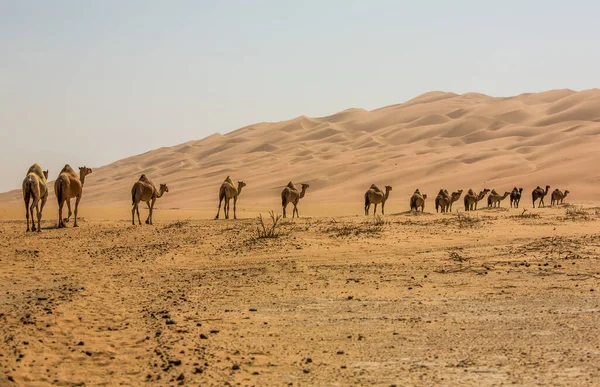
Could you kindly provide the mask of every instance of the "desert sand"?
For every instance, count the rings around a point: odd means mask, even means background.
[[[403,104],[370,111],[352,109],[324,118],[300,117],[286,122],[256,124],[231,133],[145,153],[94,170],[84,185],[78,228],[57,229],[57,206],[51,189],[40,233],[26,233],[23,205],[19,190],[0,194],[0,386],[151,385],[458,385],[462,386],[525,385],[596,385],[600,377],[600,298],[600,205],[596,194],[600,91],[560,90],[499,99],[479,94],[428,93]],[[434,198],[440,188],[509,191],[515,186],[524,187],[521,209],[510,209],[507,197],[498,209],[487,209],[485,198],[475,211],[465,214],[462,197],[448,214],[435,214]],[[131,186],[143,172],[170,191],[156,202],[153,225],[131,226]],[[310,188],[298,206],[301,218],[280,220],[274,239],[258,237],[259,213],[270,226],[269,209],[281,214],[281,190],[289,181],[310,183]],[[247,182],[238,202],[238,220],[215,220],[218,187],[226,176]],[[373,183],[393,186],[384,217],[364,216],[364,192]],[[564,205],[538,208],[531,209],[531,189],[547,185],[571,192]],[[423,214],[408,213],[410,197],[416,188],[428,195]],[[141,205],[142,222],[148,211]]]
[[[528,193],[539,184],[571,190],[572,197],[581,200],[598,200],[600,173],[595,167],[600,161],[600,89],[582,91],[558,90],[506,98],[496,98],[474,93],[459,95],[441,92],[427,93],[405,103],[370,111],[351,109],[327,117],[311,118],[303,116],[285,122],[253,124],[224,135],[215,134],[206,138],[124,159],[103,167],[89,165],[95,172],[86,180],[84,206],[126,206],[131,203],[130,188],[143,172],[156,183],[167,183],[171,192],[157,204],[164,208],[216,208],[219,185],[228,174],[235,181],[242,180],[247,184],[239,205],[275,209],[280,207],[280,192],[289,181],[309,183],[311,188],[304,201],[316,204],[339,203],[353,205],[372,183],[394,186],[389,206],[389,211],[401,211],[409,205],[393,198],[408,198],[416,188],[430,195],[444,187],[450,190],[489,187],[504,192],[519,184]],[[0,206],[21,205],[21,192],[17,190],[0,195]],[[50,171],[50,181],[54,180],[59,171]],[[344,214],[360,214],[360,207]],[[50,203],[54,205],[54,195],[50,187]]]

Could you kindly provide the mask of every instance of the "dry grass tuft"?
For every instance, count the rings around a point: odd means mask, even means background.
[[[280,221],[282,218],[281,214],[275,215],[273,211],[270,211],[271,225],[267,226],[264,221],[261,213],[258,218],[259,222],[259,226],[256,229],[256,235],[255,235],[257,239],[270,238],[277,238],[279,235],[279,227],[281,226]]]
[[[477,217],[471,216],[470,214],[466,213],[462,213],[458,212],[456,220],[459,228],[472,228],[479,224],[481,221],[481,219]]]

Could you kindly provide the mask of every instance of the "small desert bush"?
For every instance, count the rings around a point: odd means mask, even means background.
[[[481,222],[481,219],[477,217],[471,216],[470,214],[466,213],[459,213],[461,212],[457,213],[457,223],[459,228],[470,228],[474,227]]]
[[[572,206],[570,206],[565,209],[565,214],[567,219],[576,220],[587,220],[591,218],[590,213],[582,207]]]
[[[271,225],[266,225],[261,213],[258,218],[259,224],[256,229],[256,238],[262,239],[263,238],[276,238],[280,235],[279,230],[281,225],[280,221],[282,218],[281,214],[275,215],[273,211],[269,212],[271,221]]]
[[[164,226],[164,229],[171,229],[175,228],[180,229],[190,224],[190,218],[183,220],[178,220],[174,222],[171,222]]]
[[[541,218],[541,215],[531,212],[527,212],[527,209],[524,209],[522,213],[518,215],[514,215],[510,216],[510,218],[517,219],[536,219]]]

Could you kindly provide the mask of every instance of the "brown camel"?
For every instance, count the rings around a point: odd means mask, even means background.
[[[421,208],[421,212],[424,212],[425,199],[427,199],[427,194],[421,194],[419,190],[420,189],[417,189],[412,196],[410,200],[410,209],[418,212],[418,209]]]
[[[155,203],[158,198],[162,197],[164,193],[169,192],[168,188],[166,184],[160,184],[160,189],[156,190],[155,186],[151,180],[147,178],[145,174],[142,174],[137,182],[135,182],[131,190],[132,200],[132,224],[135,225],[135,214],[137,211],[138,222],[140,226],[141,224],[139,209],[139,202],[146,202],[149,210],[149,213],[145,223],[151,225],[153,224],[153,208]]]
[[[510,202],[511,208],[513,207],[518,208],[522,194],[523,188],[520,188],[514,187],[511,193],[510,198]]]
[[[301,192],[299,192],[291,181],[290,181],[286,187],[283,190],[281,194],[283,211],[283,217],[286,218],[286,208],[289,202],[294,205],[292,218],[296,215],[299,219],[299,215],[297,207],[299,200],[305,196],[306,191],[309,187],[309,184],[303,183],[301,184],[302,188]]]
[[[492,191],[488,197],[488,207],[495,207],[500,208],[501,206],[501,201],[502,201],[512,193],[510,192],[505,192],[503,196],[499,194],[494,190],[492,190]]]
[[[448,192],[448,191],[444,189],[440,189],[439,193],[438,194],[435,199],[435,202],[436,212],[439,212],[440,208],[442,213],[447,212],[448,209],[450,204],[451,197]]]
[[[462,195],[463,191],[461,188],[460,190],[456,191],[451,194],[449,205],[447,211],[447,212],[451,212],[452,210],[452,204],[460,199],[461,195]]]
[[[464,197],[465,211],[472,211],[477,209],[477,203],[483,199],[487,194],[490,190],[486,188],[479,193],[479,195],[475,195],[471,188],[468,192]]]
[[[569,193],[569,191],[565,189],[564,193],[559,190],[560,189],[555,189],[552,194],[551,197],[551,205],[555,205],[554,204],[558,205],[563,203],[564,198],[566,198]]]
[[[385,193],[378,188],[375,184],[372,184],[368,191],[364,194],[365,202],[365,215],[368,215],[370,208],[371,204],[374,204],[374,216],[376,213],[377,204],[381,203],[382,215],[384,215],[384,208],[385,204],[389,197],[390,192],[393,188],[390,186],[385,186]]]
[[[234,202],[234,219],[237,219],[236,214],[236,205],[238,197],[241,194],[242,188],[247,185],[242,181],[238,181],[238,185],[237,190],[232,181],[228,175],[220,187],[219,194],[219,203],[218,212],[215,219],[219,219],[219,216],[221,207],[221,203],[225,200],[225,203],[223,203],[223,208],[225,216],[225,219],[229,219],[230,200],[233,198]]]
[[[42,214],[48,195],[47,183],[48,175],[48,171],[42,171],[41,167],[36,163],[30,167],[22,184],[23,196],[26,210],[27,230],[28,233],[30,230],[29,218],[31,213],[31,231],[36,231],[41,232],[41,222]],[[38,223],[37,230],[35,224],[34,209],[35,207]],[[29,204],[31,198],[31,206]]]
[[[59,220],[58,227],[60,228],[65,227],[65,223],[69,221],[72,214],[70,201],[72,198],[76,198],[74,215],[74,227],[78,227],[77,220],[78,206],[82,196],[82,189],[86,176],[92,173],[92,169],[85,167],[79,167],[79,178],[74,170],[67,164],[63,168],[54,184],[54,190],[57,198],[59,209],[58,208]],[[68,211],[68,217],[64,219],[62,217],[62,210],[65,202],[67,203]]]
[[[539,199],[539,201],[538,208],[539,208],[543,205],[545,208],[544,198],[548,193],[550,187],[551,186],[547,185],[545,191],[539,186],[536,187],[532,193],[532,196],[533,208],[535,208],[535,201]]]

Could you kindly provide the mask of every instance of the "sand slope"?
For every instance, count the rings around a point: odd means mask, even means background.
[[[393,197],[398,207],[406,208],[409,194],[417,187],[433,195],[441,186],[451,190],[486,187],[504,191],[518,185],[524,187],[528,198],[532,187],[546,184],[571,191],[573,200],[592,200],[597,197],[600,172],[594,167],[600,160],[600,89],[580,91],[562,90],[504,98],[496,98],[476,93],[458,94],[439,92],[427,93],[404,103],[370,111],[351,109],[326,117],[314,118],[302,116],[285,122],[253,124],[224,135],[215,134],[204,139],[152,151],[97,168],[86,181],[84,202],[86,206],[124,206],[130,203],[130,188],[142,172],[158,183],[167,182],[171,192],[159,201],[162,208],[216,207],[218,185],[227,176],[248,183],[242,198],[244,205],[279,208],[279,191],[288,181],[309,182],[311,187],[305,203],[359,203],[366,188],[372,183],[393,185]],[[0,205],[22,204],[19,190],[0,195]],[[51,191],[50,202],[56,199]]]

